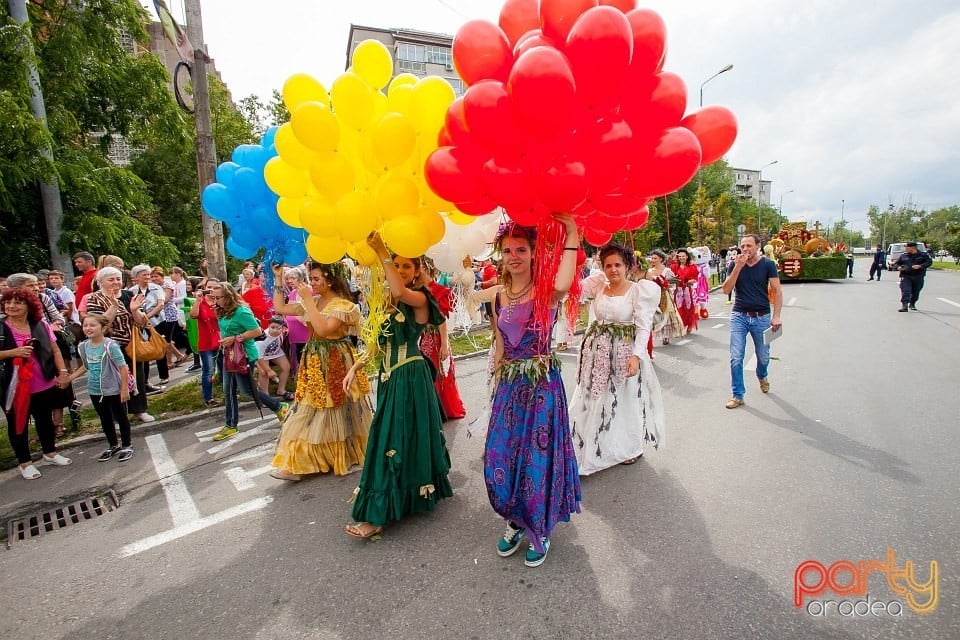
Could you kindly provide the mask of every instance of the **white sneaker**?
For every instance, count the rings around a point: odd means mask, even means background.
[[[136,414],[136,416],[140,421],[146,423],[153,422],[157,419],[150,414],[145,412],[143,413]]]
[[[72,460],[58,453],[56,453],[53,457],[49,457],[45,454],[41,457],[44,464],[56,466],[67,466],[72,464]]]

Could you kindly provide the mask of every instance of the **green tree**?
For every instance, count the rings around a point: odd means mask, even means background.
[[[126,259],[171,264],[178,254],[170,240],[160,235],[159,218],[143,182],[129,169],[112,165],[105,153],[114,136],[135,137],[143,131],[184,126],[166,84],[167,74],[158,60],[144,50],[148,39],[145,26],[149,16],[135,0],[88,0],[83,3],[28,3],[34,58],[46,102],[49,135],[31,117],[23,41],[28,32],[11,23],[5,3],[0,15],[0,118],[3,129],[0,163],[0,234],[0,271],[32,270],[50,264],[37,180],[51,173],[59,179],[64,212],[61,249],[69,253],[81,249],[119,254]],[[55,159],[51,166],[45,166],[40,151],[49,142]],[[128,50],[124,42],[131,38],[142,47],[136,54]]]

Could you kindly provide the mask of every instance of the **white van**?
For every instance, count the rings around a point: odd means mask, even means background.
[[[901,254],[905,253],[906,243],[893,243],[888,246],[886,254],[886,264],[888,271],[894,270],[894,266]],[[926,252],[925,245],[923,242],[917,242],[917,248],[919,252]]]

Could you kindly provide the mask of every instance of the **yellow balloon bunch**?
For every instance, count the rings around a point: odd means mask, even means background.
[[[392,78],[394,66],[389,50],[378,40],[366,40],[355,47],[351,68],[335,79],[330,91],[309,75],[295,74],[285,82],[281,95],[292,119],[277,130],[275,141],[278,156],[271,159],[263,170],[266,182],[280,198],[277,207],[279,218],[291,226],[305,229],[309,234],[305,247],[312,259],[327,263],[338,260],[346,253],[367,267],[377,259],[364,240],[371,231],[379,230],[386,244],[396,253],[409,257],[419,256],[442,239],[446,227],[439,211],[454,211],[454,206],[432,194],[423,177],[425,158],[435,149],[447,109],[455,96],[452,86],[440,76],[421,78],[405,73]]]

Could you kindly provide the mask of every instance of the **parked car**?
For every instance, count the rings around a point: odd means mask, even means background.
[[[905,252],[906,243],[891,243],[888,247],[886,254],[887,256],[887,269],[890,271],[894,270],[894,266],[901,254]],[[922,242],[917,242],[917,248],[919,252],[926,252],[925,244]]]

